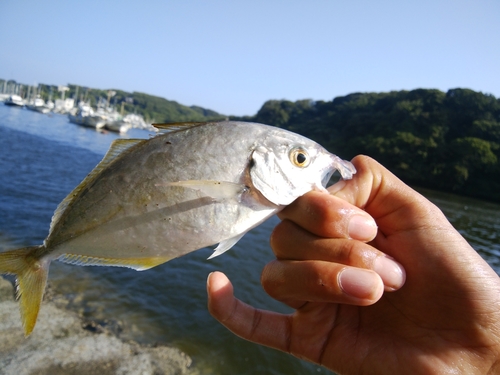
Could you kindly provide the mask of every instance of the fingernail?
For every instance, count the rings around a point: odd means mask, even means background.
[[[209,300],[210,298],[210,294],[209,292],[211,288],[211,285],[210,278],[213,272],[210,272],[207,277],[206,286],[207,291],[208,295]]]
[[[361,215],[355,215],[351,217],[348,226],[348,233],[350,238],[363,241],[369,241],[373,239],[377,233],[377,226],[374,220],[370,217],[365,216]]]
[[[393,291],[398,289],[402,287],[405,281],[406,276],[404,269],[400,264],[389,258],[384,256],[380,256],[376,258],[373,264],[373,270],[379,274],[383,281],[385,286],[385,291]]]
[[[344,292],[352,297],[360,299],[372,299],[380,285],[380,277],[375,273],[367,270],[356,268],[344,268],[340,273],[338,277],[339,285]]]

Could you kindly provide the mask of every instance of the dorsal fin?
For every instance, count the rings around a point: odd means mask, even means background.
[[[174,123],[165,123],[151,124],[162,134],[167,133],[184,130],[187,129],[194,127],[208,124],[209,122],[178,122]]]
[[[147,140],[141,139],[117,139],[112,142],[109,149],[101,161],[94,169],[89,175],[90,176],[96,169],[100,168],[101,170],[108,166],[110,163],[118,157],[125,154],[128,150],[135,146],[144,142]]]
[[[85,178],[58,206],[52,218],[49,233],[50,233],[61,217],[69,205],[78,197],[80,192],[100,174],[105,169],[113,162],[126,153],[133,147],[147,141],[142,139],[118,139],[113,141],[108,151],[100,162]]]

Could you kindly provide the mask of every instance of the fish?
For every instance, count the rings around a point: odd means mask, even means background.
[[[34,329],[46,286],[50,263],[55,260],[82,266],[109,266],[128,267],[139,271],[146,270],[201,248],[217,245],[209,259],[220,255],[231,248],[251,229],[257,226],[310,190],[326,191],[326,183],[337,169],[343,179],[350,179],[356,171],[352,164],[329,152],[317,143],[305,137],[280,128],[262,124],[233,121],[204,123],[154,124],[161,132],[150,139],[119,139],[114,141],[101,161],[75,189],[59,204],[52,218],[48,235],[41,245],[0,252],[0,274],[13,274],[16,278],[16,291],[25,337],[29,336]]]

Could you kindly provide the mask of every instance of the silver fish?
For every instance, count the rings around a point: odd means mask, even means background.
[[[211,257],[217,256],[230,249],[247,232],[307,192],[313,190],[325,191],[325,184],[335,170],[339,170],[344,179],[350,179],[355,171],[353,165],[328,152],[315,142],[289,131],[261,124],[237,122],[219,122],[203,124],[166,124],[157,126],[165,132],[148,140],[115,140],[103,159],[94,169],[59,205],[52,219],[49,234],[42,245],[9,251],[0,254],[0,273],[15,274],[22,321],[26,337],[34,328],[45,288],[50,262],[56,260],[78,265],[123,266],[139,270],[145,270],[198,249],[219,243]]]

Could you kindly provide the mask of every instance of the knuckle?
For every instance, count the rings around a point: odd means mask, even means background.
[[[369,248],[363,243],[356,241],[347,241],[351,243],[348,250],[348,260],[349,264],[359,267],[367,269],[371,269],[374,261],[377,256],[378,256],[378,252],[374,251],[370,248]]]
[[[290,251],[291,247],[297,239],[298,231],[299,227],[298,227],[293,223],[287,220],[284,220],[277,225],[272,232],[270,236],[270,246],[277,258],[285,257],[286,253],[290,257]]]
[[[263,316],[261,311],[257,309],[255,309],[253,314],[252,325],[251,323],[249,338],[252,339],[257,333]]]
[[[264,268],[261,275],[261,284],[264,290],[271,296],[276,296],[277,291],[284,282],[283,278],[278,276],[283,272],[279,271],[280,266],[279,261],[275,260],[267,264]]]

